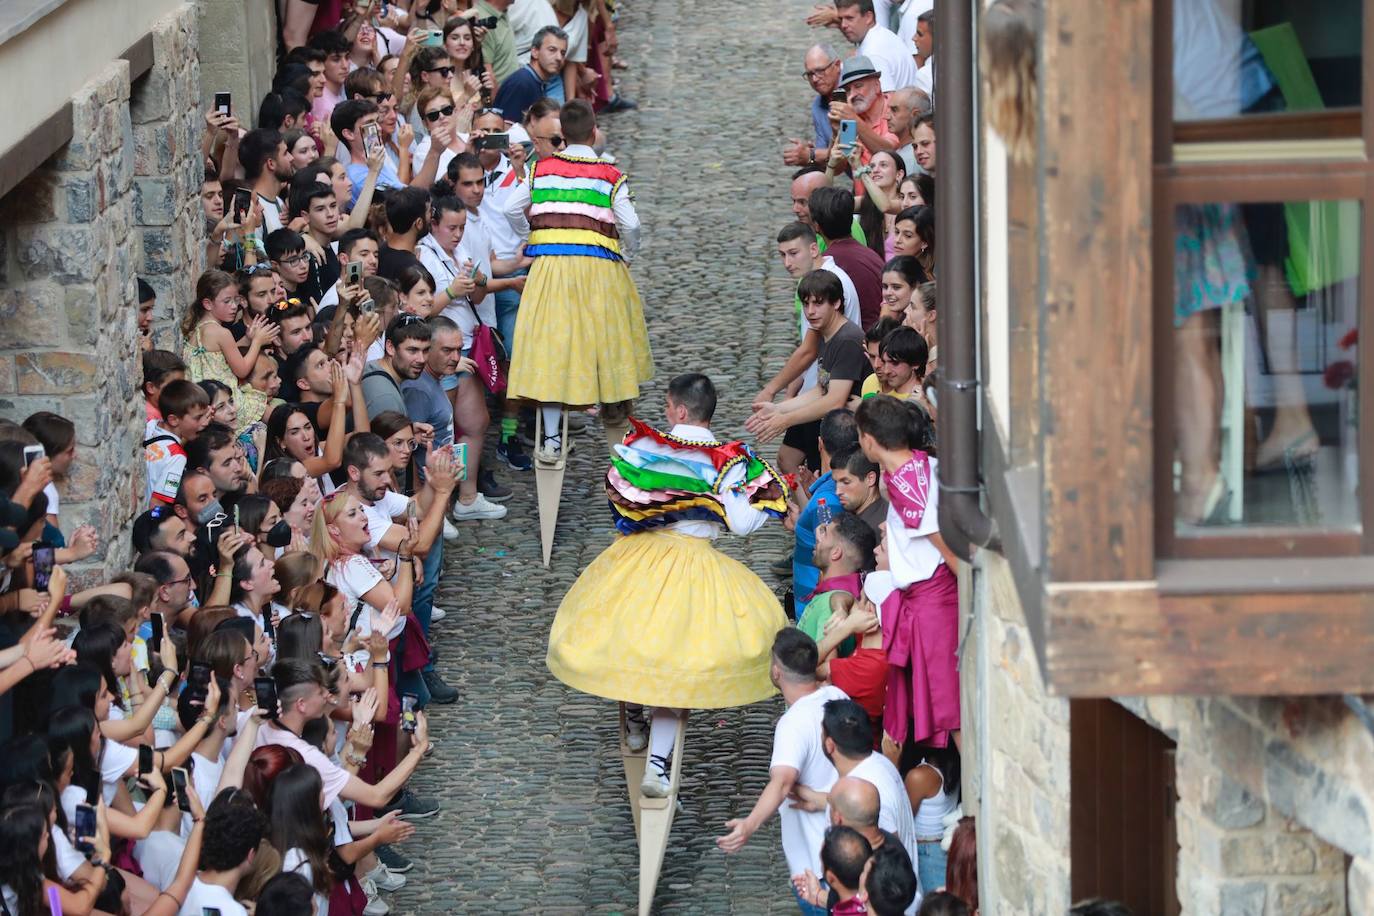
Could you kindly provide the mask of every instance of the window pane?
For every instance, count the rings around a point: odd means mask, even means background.
[[[1357,107],[1361,104],[1362,20],[1360,0],[1174,0],[1172,8],[1174,119],[1180,122],[1282,113],[1315,112]]]
[[[1173,316],[1175,525],[1178,536],[1201,536],[1273,526],[1348,530],[1359,529],[1356,378],[1356,354],[1361,204],[1357,201],[1297,201],[1288,203],[1179,205],[1175,211],[1175,291]]]

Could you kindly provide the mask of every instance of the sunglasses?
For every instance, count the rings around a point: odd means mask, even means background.
[[[425,113],[423,115],[424,120],[433,123],[437,122],[440,118],[452,116],[455,111],[455,107],[452,103],[437,110]]]
[[[267,273],[272,270],[271,263],[261,262],[243,268],[242,271],[245,275],[251,277],[261,273]]]
[[[301,300],[297,298],[287,298],[270,306],[271,309],[278,311],[284,311],[301,304]],[[284,260],[283,263],[294,263],[290,260]],[[297,256],[297,260],[304,256]]]
[[[443,66],[426,70],[423,72],[430,73],[437,73],[446,78],[451,77],[455,71],[455,68],[451,66]]]
[[[393,92],[380,92],[374,95],[364,97],[370,98],[375,102],[380,105],[393,98]]]
[[[565,144],[565,139],[560,135],[553,135],[546,139],[550,145],[555,148],[562,148]]]

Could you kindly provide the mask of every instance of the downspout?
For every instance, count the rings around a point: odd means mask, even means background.
[[[977,547],[998,549],[1000,543],[994,521],[981,511],[978,354],[977,199],[977,149],[975,139],[977,85],[974,46],[974,4],[980,0],[947,0],[936,5],[936,59],[939,65],[937,117],[937,220],[939,372],[937,427],[938,450],[939,522],[943,540],[956,555],[967,562]]]

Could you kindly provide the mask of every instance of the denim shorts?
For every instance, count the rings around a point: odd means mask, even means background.
[[[458,387],[462,378],[471,375],[472,373],[465,371],[443,376],[440,380],[442,388],[446,391],[452,391]],[[463,357],[470,357],[471,350],[469,349],[462,352]]]

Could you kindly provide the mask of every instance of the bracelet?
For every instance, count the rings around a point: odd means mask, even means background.
[[[398,555],[398,561],[403,562],[409,562],[413,561],[414,555]]]
[[[389,667],[389,663],[384,661],[382,662],[372,662],[371,665],[372,668],[380,668],[384,669]]]
[[[222,571],[217,572],[215,578],[223,578],[232,576],[232,566]]]
[[[159,897],[166,896],[173,900],[177,904],[179,908],[183,905],[181,900],[171,893],[167,891],[163,891],[157,896]],[[200,823],[197,819],[195,822]]]

